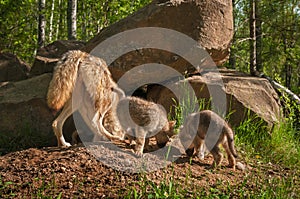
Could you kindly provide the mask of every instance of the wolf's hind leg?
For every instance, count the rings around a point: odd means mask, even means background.
[[[72,108],[72,104],[71,106],[72,101],[70,100],[68,100],[59,116],[53,121],[52,126],[54,132],[57,138],[58,146],[71,146],[71,144],[65,141],[62,130],[63,130],[63,125],[67,118],[73,113]]]
[[[226,151],[229,164],[229,166],[231,169],[232,167],[234,171],[235,170],[236,162],[236,160],[234,156],[230,150],[230,148],[229,148],[227,140],[224,140],[226,141],[222,143],[222,145],[225,150]]]

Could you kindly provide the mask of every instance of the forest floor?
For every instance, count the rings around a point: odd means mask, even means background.
[[[250,196],[258,196],[262,194],[273,195],[280,194],[280,190],[284,189],[289,196],[293,198],[299,197],[299,189],[294,187],[300,187],[299,174],[293,170],[285,168],[269,163],[260,163],[259,157],[255,157],[251,160],[241,160],[246,167],[245,171],[225,167],[228,163],[226,159],[223,160],[222,166],[215,169],[209,169],[209,165],[213,162],[213,157],[210,155],[206,156],[204,160],[199,160],[196,156],[192,159],[182,156],[174,162],[165,167],[152,172],[132,174],[115,170],[105,165],[99,161],[88,151],[86,147],[79,146],[67,148],[50,147],[38,149],[34,148],[13,152],[0,156],[0,198],[127,198],[180,198],[184,197],[193,198],[242,198]],[[294,186],[289,187],[289,180]],[[156,164],[155,160],[152,164]]]

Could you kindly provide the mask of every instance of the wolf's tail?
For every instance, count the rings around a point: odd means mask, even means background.
[[[54,70],[53,77],[49,85],[47,96],[47,103],[49,107],[55,110],[57,110],[61,109],[69,98],[71,97],[78,74],[78,70],[80,63],[80,61],[88,54],[78,50],[73,50],[75,51],[70,51],[64,54],[63,56],[56,66]]]
[[[229,148],[229,149],[235,158],[239,157],[238,156],[234,146],[234,133],[232,129],[228,126],[223,128],[226,128],[224,129],[226,133],[227,140]]]

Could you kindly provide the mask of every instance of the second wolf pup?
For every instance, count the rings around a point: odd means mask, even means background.
[[[234,133],[228,124],[219,116],[215,113],[209,110],[204,110],[199,112],[190,114],[187,118],[185,124],[181,128],[179,137],[180,137],[181,142],[186,149],[186,153],[189,157],[193,155],[195,149],[195,154],[202,156],[206,147],[213,154],[214,160],[212,167],[216,167],[221,163],[223,156],[218,145],[222,144],[226,152],[229,163],[229,167],[235,168],[236,164],[236,160],[237,154],[234,145]]]

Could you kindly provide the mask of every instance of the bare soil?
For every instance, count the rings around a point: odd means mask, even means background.
[[[261,166],[256,169],[257,162],[247,163],[245,171],[231,169],[226,167],[228,163],[226,159],[222,162],[222,166],[216,169],[208,169],[213,160],[210,154],[203,161],[195,157],[191,160],[183,156],[173,163],[165,167],[152,172],[133,174],[112,169],[96,159],[85,147],[78,146],[67,148],[50,147],[39,149],[33,148],[0,156],[0,198],[57,198],[59,195],[62,198],[122,198],[128,195],[134,189],[138,191],[142,190],[144,181],[158,183],[167,182],[171,179],[186,190],[185,197],[193,197],[201,190],[209,190],[222,184],[230,184],[231,187],[239,187],[248,191],[254,191],[259,188],[252,180],[248,180],[250,176],[260,176],[259,179],[266,180],[264,179],[284,178],[289,171],[271,164]],[[234,198],[239,198],[238,192],[234,192],[229,195]],[[156,164],[159,162],[149,159],[150,164]],[[225,185],[223,190],[227,191]],[[108,149],[105,153],[109,153]]]

